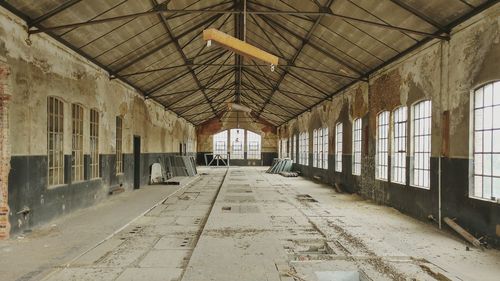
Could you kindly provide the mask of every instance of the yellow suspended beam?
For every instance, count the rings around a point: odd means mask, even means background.
[[[268,63],[273,67],[278,65],[279,58],[276,56],[256,47],[236,38],[218,30],[213,28],[210,28],[203,31],[203,39],[207,41],[207,45],[210,46],[212,41],[234,52],[243,56],[258,59]]]

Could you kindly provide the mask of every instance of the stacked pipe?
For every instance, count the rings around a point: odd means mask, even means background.
[[[195,161],[194,157],[190,156],[169,156],[166,160],[166,167],[167,171],[169,171],[172,176],[193,176],[197,174],[196,164]]]
[[[292,168],[292,160],[289,158],[274,158],[272,166],[265,172],[273,174],[278,174],[282,172],[291,172]]]

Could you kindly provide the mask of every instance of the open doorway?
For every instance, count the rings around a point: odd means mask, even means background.
[[[141,171],[140,173],[141,167],[140,163],[141,145],[141,140],[140,136],[134,136],[133,139],[133,148],[134,168],[134,181],[133,185],[134,189],[139,189],[140,187],[140,181]]]

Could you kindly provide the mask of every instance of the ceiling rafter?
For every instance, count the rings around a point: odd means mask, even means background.
[[[434,39],[447,40],[453,27],[498,2],[498,0],[490,0],[476,6],[460,7],[457,19],[448,21],[446,17],[432,16],[427,7],[402,0],[391,0],[379,3],[387,9],[393,9],[399,18],[366,8],[370,6],[349,0],[337,3],[333,12],[331,3],[318,0],[308,0],[300,10],[285,0],[278,1],[270,8],[264,0],[246,0],[247,4],[249,35],[246,41],[253,45],[276,53],[284,59],[273,74],[266,72],[267,65],[252,63],[246,65],[240,57],[217,48],[206,50],[205,45],[196,41],[205,27],[218,24],[228,33],[234,32],[235,37],[242,38],[243,28],[243,0],[191,1],[183,9],[168,9],[169,0],[159,4],[160,0],[151,1],[151,5],[128,6],[130,0],[120,0],[109,6],[98,8],[80,0],[70,0],[48,5],[49,0],[37,0],[44,3],[35,9],[19,11],[8,1],[0,1],[0,5],[22,17],[29,26],[29,34],[44,32],[108,72],[111,79],[117,79],[133,87],[139,93],[158,102],[194,124],[212,117],[220,118],[226,109],[224,103],[232,99],[252,106],[265,119],[269,118],[273,124],[281,124],[295,117],[339,93],[360,81],[366,81],[373,73],[406,55],[413,50]],[[316,21],[321,17],[336,18],[345,27],[356,32],[357,39],[347,36],[344,31],[323,21]],[[87,42],[74,39],[89,30],[79,27],[95,26],[96,33]],[[388,31],[395,30],[415,41],[404,38],[403,44],[395,40],[396,32],[388,32],[381,36],[383,30]],[[16,0],[11,2],[20,7],[30,0]],[[101,48],[97,44],[107,39],[113,36],[113,42],[106,42]],[[143,12],[124,14],[117,11],[143,10]],[[79,18],[77,11],[81,8],[89,8]],[[340,36],[332,40],[326,40],[325,35]],[[157,28],[163,24],[165,31],[159,34]],[[129,29],[135,23],[145,27]],[[166,29],[165,22],[176,28]],[[302,54],[293,61],[294,55],[298,52]],[[407,23],[402,17],[412,17]],[[313,33],[308,30],[317,25]],[[144,44],[137,44],[139,37]],[[352,13],[346,7],[355,8]],[[272,114],[281,114],[281,119]],[[230,87],[227,81],[234,81]]]
[[[221,15],[216,15],[211,17],[206,20],[195,25],[175,37],[170,37],[170,39],[162,44],[145,52],[139,56],[133,59],[124,65],[113,71],[113,76],[121,72],[129,67],[159,51],[171,44],[175,44],[181,38],[195,30],[196,30],[203,26],[210,25],[217,20],[221,18]]]
[[[145,97],[146,96],[150,96],[154,94],[154,93],[175,82],[179,79],[189,74],[190,70],[185,70],[179,74],[155,86],[146,91]],[[220,57],[218,56],[213,56],[208,59],[207,62],[211,62],[215,61]],[[198,68],[205,68],[208,66],[200,66]]]
[[[27,23],[28,27],[32,27],[37,25],[50,18],[64,11],[78,3],[82,1],[83,0],[70,0],[65,2],[49,12],[38,17]]]
[[[57,26],[45,27],[41,27],[34,30],[30,29],[28,33],[33,34],[39,33],[88,25],[98,24],[122,20],[135,17],[148,16],[156,14],[164,16],[166,14],[174,14],[166,20],[183,15],[196,13],[207,14],[242,14],[244,11],[228,9],[230,10],[204,9],[200,10],[184,9],[178,10],[168,9],[164,6],[161,6],[154,10],[108,18],[69,24]],[[382,28],[402,31],[408,33],[424,36],[428,36],[445,40],[449,40],[449,34],[442,35],[440,34],[426,32],[392,25],[348,16],[335,13],[331,11],[330,6],[326,5],[317,12],[297,11],[260,10],[248,10],[246,14],[267,15],[291,15],[314,16],[329,16],[369,25],[376,26]],[[256,4],[253,1],[252,4]]]
[[[300,46],[299,47],[295,53],[289,61],[289,65],[294,65],[298,57],[308,42],[312,35],[322,18],[322,16],[318,16],[318,17],[301,42]],[[261,116],[260,115],[267,105],[272,98],[275,93],[279,88],[289,71],[288,69],[285,69],[280,76],[280,77],[274,88],[266,101],[262,106],[259,111],[258,110],[257,116]],[[327,4],[328,7],[333,2],[333,0],[330,0]]]
[[[434,37],[428,37],[423,39],[404,51],[400,53],[374,68],[367,72],[364,76],[368,77],[386,66],[391,64],[417,49],[418,48],[431,41]],[[498,0],[492,0],[484,3],[476,7],[472,12],[465,14],[457,19],[451,22],[443,28],[446,30],[451,30],[458,25],[463,22],[478,14],[499,2]],[[312,105],[305,110],[301,112],[280,125],[284,124],[290,121],[294,118],[299,116],[324,102],[324,101],[329,100],[334,96],[345,91],[357,83],[357,81],[352,81],[341,88],[331,93],[328,98],[317,102]],[[440,31],[435,32],[440,34]]]

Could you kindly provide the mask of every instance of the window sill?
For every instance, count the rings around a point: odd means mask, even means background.
[[[375,179],[375,180],[385,182],[389,182],[389,180],[388,179],[376,178]]]
[[[402,186],[406,186],[406,183],[392,181],[389,183],[394,184],[401,185]]]
[[[60,184],[56,185],[48,185],[47,189],[53,190],[51,189],[57,189],[63,187],[68,186],[68,184]]]
[[[473,199],[487,202],[495,204],[500,204],[500,198],[497,198],[496,201],[491,199],[488,199],[480,197],[473,196],[469,196],[469,198]]]
[[[430,187],[426,187],[418,186],[411,184],[409,185],[412,187],[414,187],[420,189],[426,190],[430,190]]]

